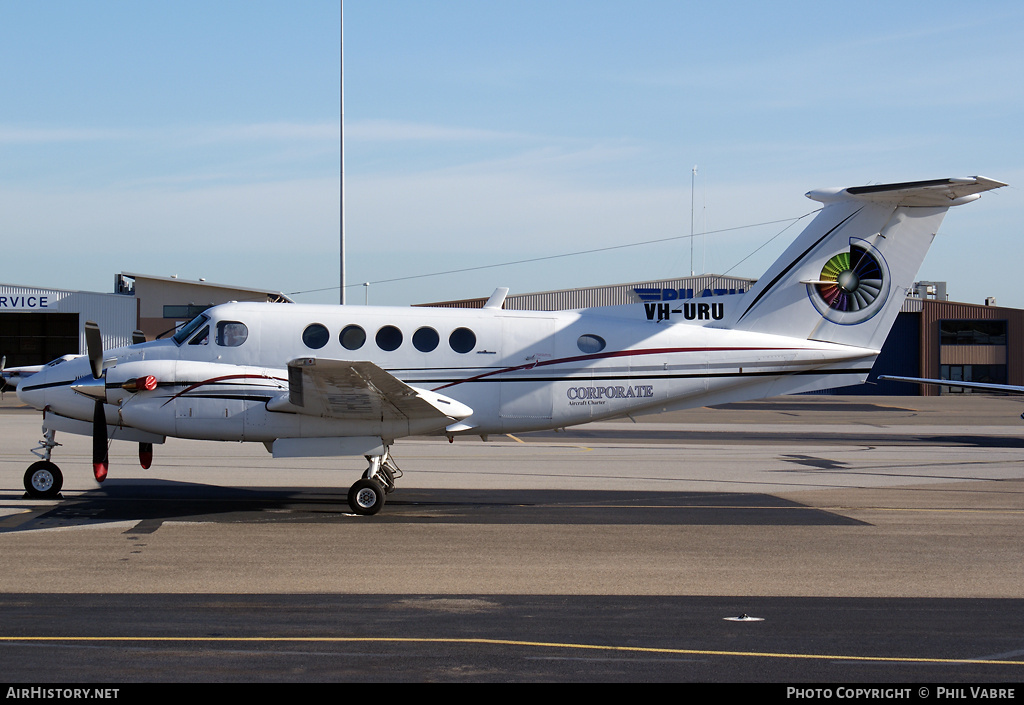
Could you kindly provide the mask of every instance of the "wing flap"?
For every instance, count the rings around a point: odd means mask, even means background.
[[[288,362],[289,380],[288,410],[310,415],[348,420],[396,421],[429,419],[458,421],[472,414],[472,409],[462,403],[431,391],[413,387],[369,361],[348,361],[320,358],[300,358]]]

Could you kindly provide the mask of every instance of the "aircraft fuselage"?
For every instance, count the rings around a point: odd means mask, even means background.
[[[563,312],[524,312],[497,310],[265,304],[237,303],[211,308],[188,335],[106,351],[104,388],[107,422],[163,436],[203,439],[271,442],[279,438],[376,436],[391,440],[417,434],[506,433],[568,426],[605,418],[818,388],[862,382],[876,353],[865,349],[713,327],[714,317],[685,319],[681,301],[663,317],[651,316],[644,304]],[[429,390],[469,407],[473,412],[451,431],[452,420],[340,419],[291,413],[282,401],[289,391],[288,370],[281,363],[308,356],[338,360],[370,361],[416,389]],[[83,422],[93,418],[94,399],[70,388],[78,379],[92,377],[84,356],[45,368],[21,385],[19,396],[30,405]],[[154,390],[125,390],[122,385],[144,376],[156,378]],[[715,297],[716,310],[726,311],[740,296]]]

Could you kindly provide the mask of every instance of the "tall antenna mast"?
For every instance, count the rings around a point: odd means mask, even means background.
[[[691,178],[691,211],[690,246],[691,271],[690,273],[691,277],[695,275],[694,266],[694,258],[693,254],[694,246],[694,190],[695,178],[697,171],[697,165],[693,166]]]
[[[706,177],[702,177],[702,274],[707,274],[708,270],[706,264],[706,235],[707,231],[706,212]]]

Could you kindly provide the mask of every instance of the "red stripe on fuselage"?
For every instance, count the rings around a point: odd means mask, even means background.
[[[624,350],[605,353],[598,353],[544,361],[537,361],[527,364],[488,372],[434,388],[432,391],[437,391],[468,382],[473,382],[488,377],[538,367],[601,359],[609,359],[626,356],[639,356],[678,353],[708,352],[759,351],[809,350],[807,348],[777,348],[743,347],[732,348],[718,347],[704,347],[700,348],[664,348],[640,350]]]

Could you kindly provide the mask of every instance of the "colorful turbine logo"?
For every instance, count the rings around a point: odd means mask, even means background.
[[[845,324],[859,323],[874,316],[883,305],[887,297],[889,286],[888,272],[881,257],[871,253],[864,247],[851,244],[849,252],[838,253],[826,262],[817,281],[808,282],[812,301],[823,316],[836,323]]]

